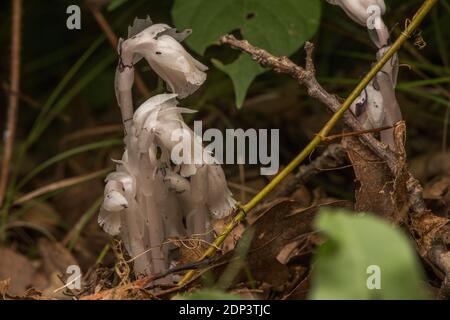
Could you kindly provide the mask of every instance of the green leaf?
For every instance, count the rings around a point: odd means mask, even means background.
[[[174,23],[179,28],[192,28],[195,32],[186,40],[187,44],[199,54],[203,54],[207,47],[217,42],[220,36],[238,29],[244,38],[259,47],[263,48],[276,55],[290,55],[300,48],[302,44],[313,36],[319,26],[321,7],[319,0],[278,0],[275,5],[273,0],[175,0],[172,12]],[[241,55],[237,60],[226,66],[221,65],[220,69],[230,76],[236,90],[236,104],[240,106],[251,83],[258,74],[262,73],[264,69],[257,67],[257,63]]]
[[[112,0],[110,4],[109,4],[107,9],[108,11],[112,11],[116,9],[126,3],[129,0]]]
[[[249,87],[258,74],[262,74],[265,70],[257,64],[247,55],[240,55],[238,59],[234,62],[230,64],[226,65],[216,59],[212,59],[212,63],[220,70],[227,74],[232,80],[235,93],[236,103],[237,107],[241,108],[243,103],[245,99],[246,93]]]
[[[427,297],[423,274],[418,257],[409,240],[400,230],[378,217],[366,214],[362,215],[354,215],[344,210],[323,209],[316,221],[316,228],[327,236],[327,242],[319,248],[316,254],[310,295],[310,299],[414,299],[423,299]],[[373,288],[378,273],[371,268],[379,269],[380,288]]]
[[[227,293],[224,291],[216,289],[202,289],[188,294],[177,296],[176,299],[179,300],[240,300],[240,297]]]

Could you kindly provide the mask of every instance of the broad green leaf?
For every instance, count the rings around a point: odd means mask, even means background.
[[[247,55],[242,54],[236,61],[230,64],[225,65],[217,59],[212,59],[212,63],[220,70],[227,74],[232,80],[236,98],[236,104],[238,108],[241,108],[245,98],[247,90],[257,75],[258,75],[264,72],[264,69],[256,63]]]
[[[317,229],[325,234],[327,242],[319,248],[316,254],[313,270],[312,287],[310,293],[310,299],[388,299],[423,299],[427,297],[423,274],[418,257],[411,243],[402,231],[378,217],[366,214],[362,215],[355,215],[343,210],[323,209],[315,223]],[[379,290],[376,282],[378,274],[379,284]]]
[[[172,12],[174,23],[179,28],[192,28],[195,32],[186,40],[187,44],[199,54],[203,54],[207,47],[217,42],[220,36],[238,29],[243,37],[255,45],[263,48],[276,55],[290,55],[300,48],[302,44],[313,36],[319,25],[321,8],[319,0],[188,0],[175,0]],[[264,71],[259,66],[249,67],[250,64],[256,65],[257,63],[241,56],[230,65],[218,67],[230,76],[235,88],[240,88],[236,93],[236,102],[239,107],[242,103],[249,86],[255,77]]]

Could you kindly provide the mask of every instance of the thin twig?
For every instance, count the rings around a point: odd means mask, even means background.
[[[70,142],[76,140],[83,139],[94,136],[98,135],[102,135],[115,133],[119,133],[123,132],[123,126],[120,124],[114,124],[112,125],[98,126],[90,128],[82,129],[73,133],[63,136],[59,143],[60,146],[64,146]]]
[[[6,94],[9,95],[14,94],[12,95],[17,95],[19,99],[26,103],[30,106],[36,109],[40,108],[41,106],[41,104],[37,101],[35,100],[31,97],[21,92],[18,92],[11,90],[10,86],[5,82],[3,82],[2,85],[2,87]]]
[[[392,129],[392,127],[390,126],[386,126],[384,127],[376,128],[368,130],[359,131],[353,132],[346,132],[334,135],[331,135],[327,137],[325,137],[323,141],[325,142],[329,142],[333,140],[340,139],[346,137],[357,136],[370,133],[375,133],[380,132],[386,130]]]
[[[330,132],[341,118],[355,131],[363,131],[357,119],[350,113],[346,112],[351,105],[375,76],[410,37],[437,2],[437,0],[426,0],[422,5],[406,28],[383,56],[359,83],[342,105],[338,101],[336,97],[326,92],[320,85],[315,77],[315,71],[312,57],[313,45],[309,42],[305,46],[307,56],[305,68],[298,66],[286,57],[275,57],[264,50],[253,46],[247,40],[238,40],[231,35],[225,35],[219,40],[223,44],[228,44],[250,54],[252,58],[264,66],[271,68],[275,71],[289,74],[307,87],[309,95],[323,102],[335,112],[322,129],[298,155],[294,160],[290,163],[264,188],[244,206],[239,208],[237,213],[219,236],[214,240],[214,246],[209,247],[202,256],[200,260],[213,256],[216,252],[216,247],[220,246],[234,228],[244,220],[248,212],[256,206],[292,172],[323,140]],[[362,136],[369,147],[387,162],[393,173],[396,171],[395,160],[395,155],[386,148],[371,135],[367,134]],[[195,270],[190,270],[177,285],[183,286],[190,281],[195,274]]]
[[[16,128],[19,99],[19,96],[13,93],[20,91],[20,67],[21,45],[22,10],[22,0],[12,0],[12,21],[11,34],[12,38],[10,76],[10,89],[8,110],[6,130],[4,133],[4,138],[5,142],[4,147],[2,163],[2,168],[0,180],[0,207],[2,207],[8,182],[11,161],[13,150]]]
[[[57,190],[77,185],[91,180],[105,175],[113,169],[111,168],[106,168],[101,170],[97,171],[84,175],[73,177],[55,182],[52,183],[37,189],[21,197],[15,201],[13,205],[19,205],[36,198],[47,193]]]

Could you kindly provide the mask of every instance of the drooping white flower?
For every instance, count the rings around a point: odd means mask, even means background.
[[[386,8],[384,0],[327,0],[327,2],[334,5],[338,5],[346,12],[348,16],[361,25],[366,26],[370,14],[367,9],[371,6],[379,6],[381,15],[384,15]]]
[[[388,44],[389,36],[389,32],[381,17],[386,13],[386,6],[384,0],[327,0],[328,3],[335,5],[339,5],[353,21],[367,28],[373,41],[378,48],[380,48]]]
[[[128,202],[124,196],[120,193],[116,191],[112,190],[105,195],[105,198],[103,203],[103,207],[108,211],[116,212],[127,208],[128,206]]]
[[[178,94],[178,98],[185,98],[197,90],[203,83],[206,79],[205,71],[209,69],[190,55],[179,42],[185,39],[190,33],[190,30],[179,32],[165,24],[154,24],[135,34],[134,33],[147,24],[139,19],[137,27],[130,28],[129,39],[119,41],[119,52],[121,59],[121,68],[126,68],[136,64],[143,56],[147,61],[151,67],[167,84],[171,92]]]
[[[117,171],[107,175],[104,193],[104,201],[103,201],[98,219],[99,224],[103,228],[105,232],[114,236],[119,234],[122,226],[122,218],[121,216],[129,206],[129,201],[134,198],[135,192],[135,181],[128,173]]]
[[[196,186],[199,184],[210,185],[207,189],[205,204],[216,218],[221,218],[229,214],[235,203],[226,184],[226,179],[221,166],[216,164],[210,153],[206,152],[201,142],[193,131],[183,121],[182,114],[194,112],[192,110],[178,107],[178,102],[173,94],[162,94],[151,98],[145,102],[136,110],[133,120],[133,124],[136,129],[136,134],[140,136],[138,141],[144,141],[141,147],[145,149],[151,147],[149,143],[157,146],[162,153],[160,161],[165,162],[165,182],[179,194],[184,189],[189,193],[193,189],[204,188]],[[184,136],[177,136],[189,140],[190,150],[182,150],[191,152],[190,161],[170,168],[171,151],[183,142],[174,138],[173,132],[178,130],[182,131]],[[185,187],[187,180],[184,178],[190,178],[189,187]],[[203,175],[201,180],[192,177]],[[198,164],[192,161],[199,158]],[[194,194],[190,197],[196,202]]]

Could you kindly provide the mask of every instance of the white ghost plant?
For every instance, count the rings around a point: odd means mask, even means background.
[[[197,90],[205,80],[207,67],[196,60],[178,43],[190,34],[190,29],[180,32],[164,24],[153,24],[148,16],[147,19],[136,19],[130,28],[128,39],[118,41],[119,62],[116,72],[115,86],[118,103],[121,109],[125,132],[125,151],[121,160],[117,162],[116,171],[107,176],[103,202],[98,220],[104,231],[121,239],[134,263],[135,275],[148,275],[165,271],[170,264],[169,253],[175,247],[170,244],[170,239],[196,236],[211,241],[211,218],[222,218],[230,214],[235,204],[227,185],[224,173],[211,154],[205,151],[200,141],[193,131],[185,124],[182,114],[195,112],[189,109],[178,107],[178,98],[184,98]],[[132,93],[134,78],[134,65],[144,57],[154,71],[166,82],[171,93],[162,94],[151,97],[134,111]],[[191,144],[193,150],[202,153],[201,162],[192,162],[175,164],[171,159],[172,151],[181,142],[173,139],[173,132],[181,131]]]
[[[328,3],[340,6],[353,21],[367,28],[373,41],[378,48],[380,48],[388,44],[389,32],[381,17],[386,13],[386,6],[384,0],[327,0]]]
[[[361,94],[357,100],[352,104],[351,109],[358,118],[364,129],[367,130],[381,127],[383,123],[385,115],[384,114],[384,102],[383,98],[377,78],[377,75],[368,85]]]
[[[387,62],[352,105],[350,109],[357,117],[364,129],[372,129],[384,127],[391,127],[397,122],[402,120],[402,114],[395,95],[395,88],[397,83],[399,64],[398,55],[394,54],[392,58]],[[359,24],[368,27],[370,38],[378,48],[376,56],[378,62],[390,48],[389,32],[381,17],[386,11],[384,0],[327,0],[330,4],[339,5],[345,11],[350,18]],[[381,131],[380,135],[381,141],[387,145],[393,150],[396,148],[393,135],[393,129]],[[372,26],[371,22],[374,14],[379,14],[378,23]],[[379,8],[378,12],[370,11],[371,7]]]
[[[165,24],[151,24],[151,20],[149,18],[144,22],[138,19],[133,26],[129,30],[129,37],[124,41],[120,39],[118,48],[121,59],[119,68],[126,68],[133,65],[143,58],[145,58],[151,67],[167,84],[171,92],[177,93],[179,98],[184,98],[195,92],[206,79],[205,71],[209,69],[190,55],[179,42],[184,40],[191,32],[190,30],[179,32]],[[145,22],[151,25],[139,32],[138,29],[146,26]]]

